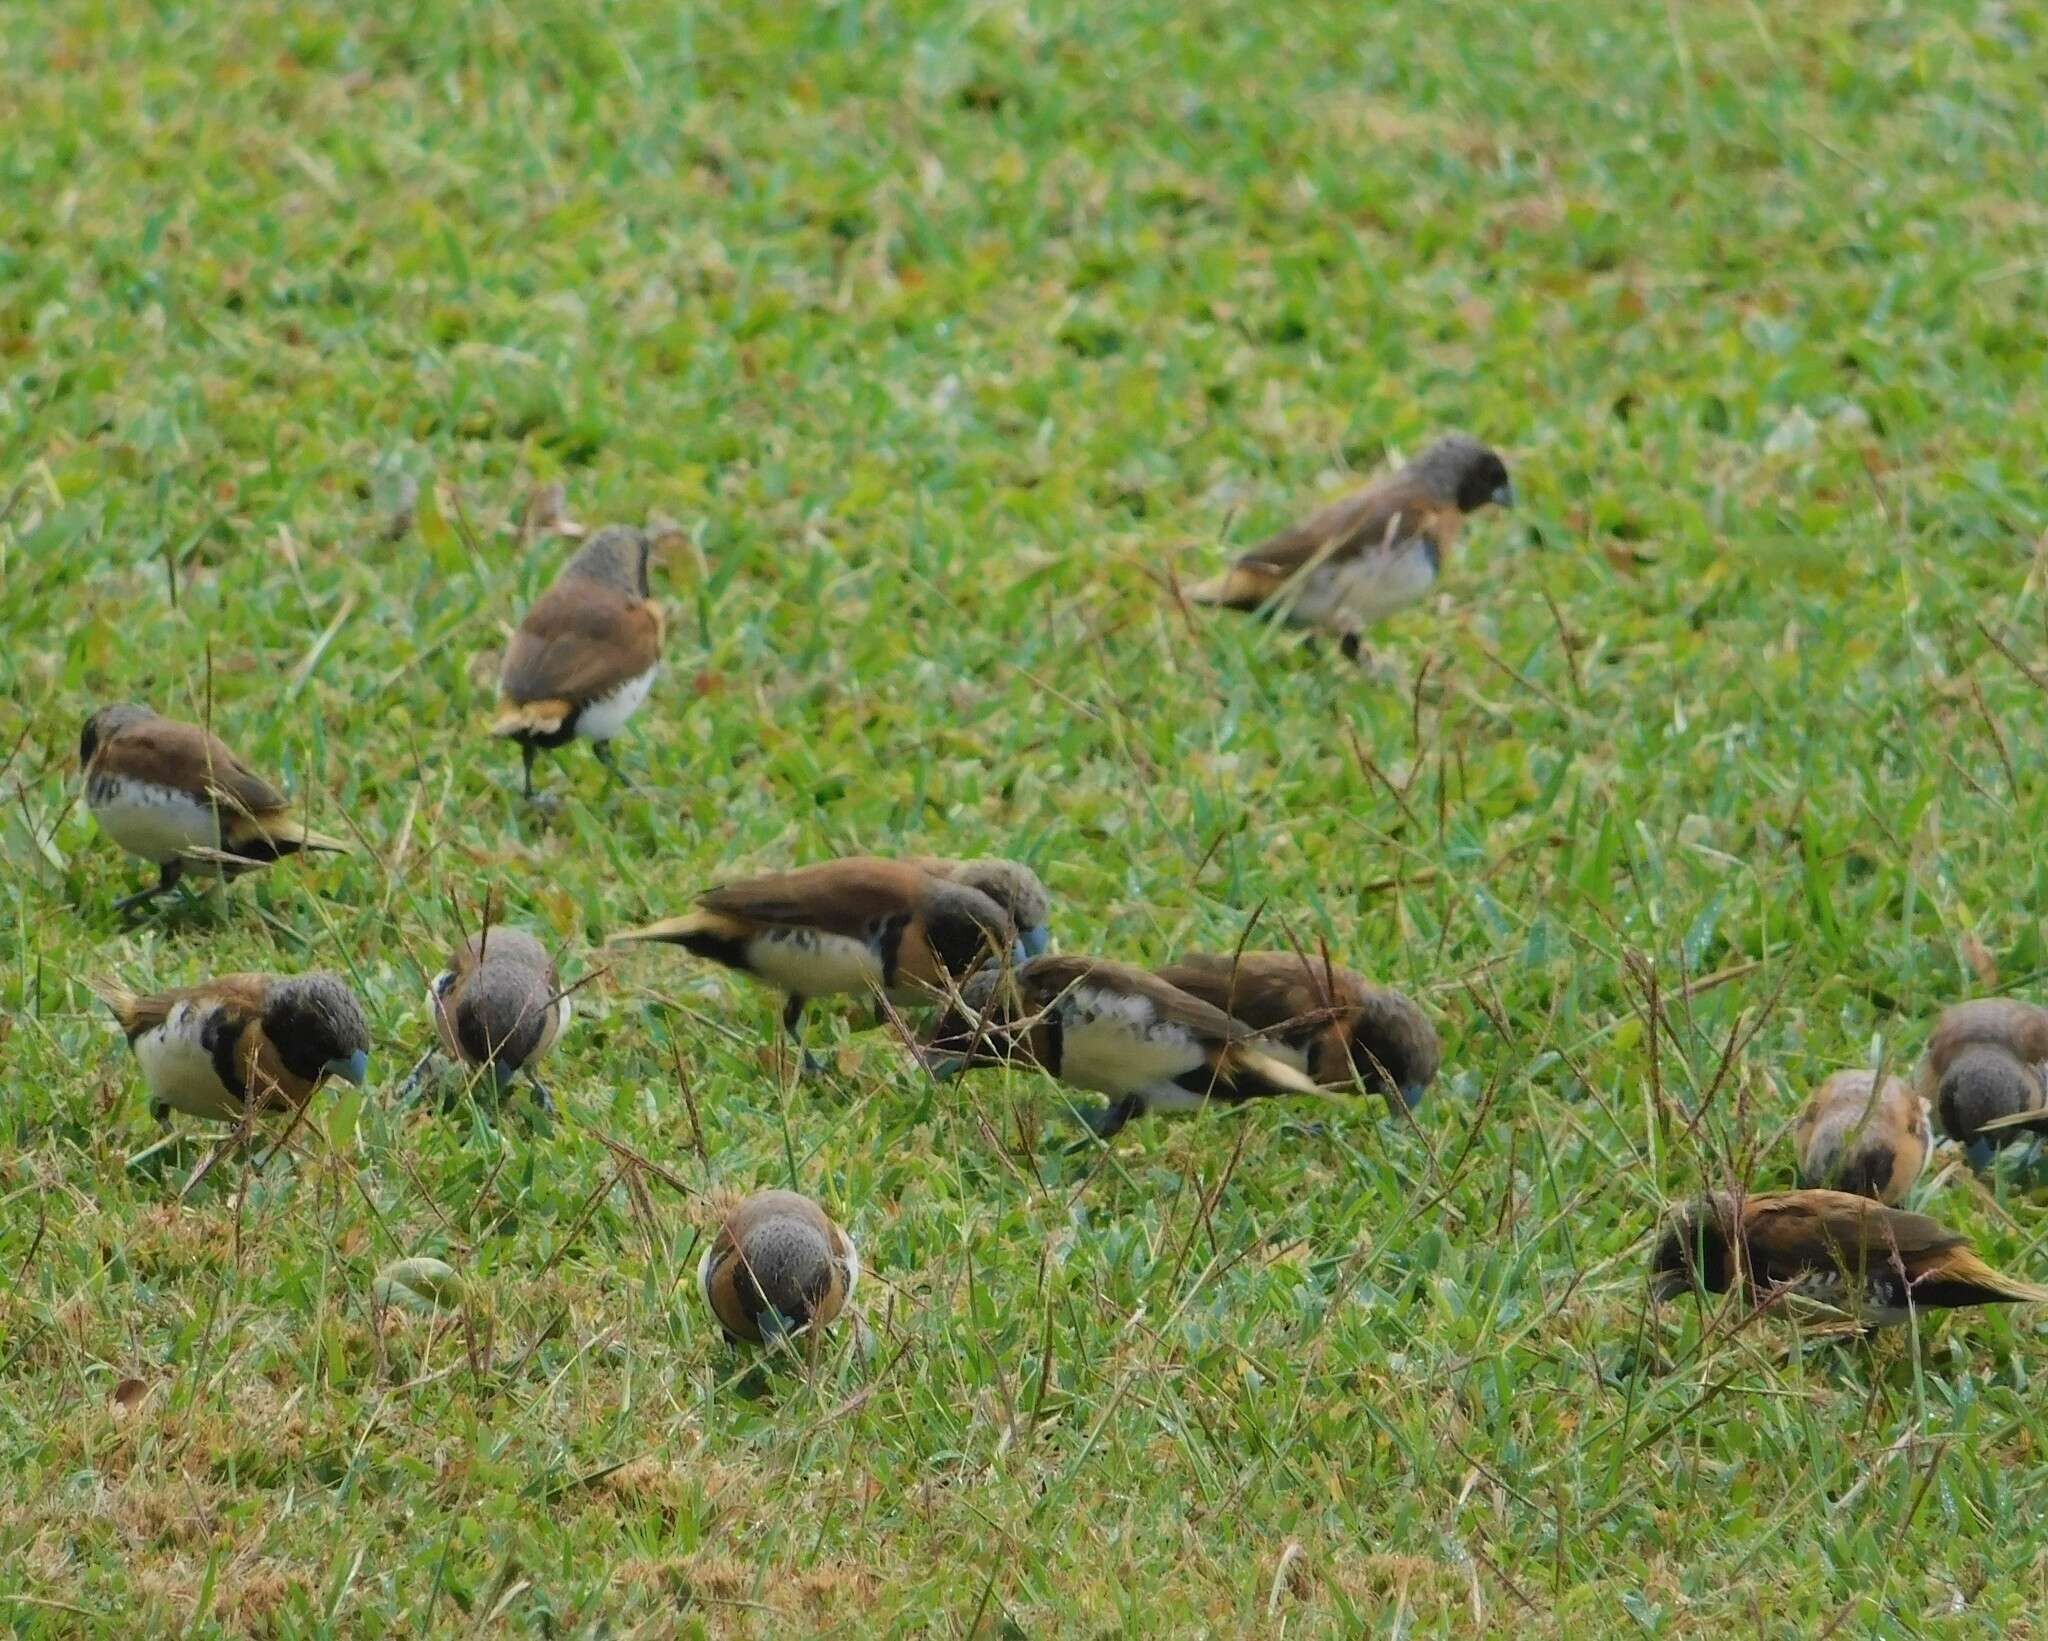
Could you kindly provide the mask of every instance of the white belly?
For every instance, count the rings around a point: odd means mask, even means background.
[[[1158,1021],[1150,1001],[1084,986],[1075,988],[1061,1006],[1062,1024],[1060,1079],[1070,1084],[1115,1096],[1166,1084],[1204,1064],[1204,1049],[1183,1026]]]
[[[103,830],[125,851],[161,866],[194,847],[219,848],[221,840],[214,809],[181,790],[117,778],[94,782],[87,803]]]
[[[583,707],[576,720],[575,735],[592,740],[608,740],[616,736],[649,694],[659,669],[657,665]]]
[[[805,929],[777,930],[758,934],[747,947],[747,961],[755,976],[785,993],[809,998],[870,992],[881,988],[884,973],[878,953],[866,943],[852,938]]]
[[[550,1018],[527,1064],[537,1062],[555,1043],[566,1028],[572,1013],[571,1000],[566,994],[556,1000],[550,1012]]]
[[[133,1045],[152,1104],[195,1116],[232,1120],[241,1117],[242,1105],[220,1081],[211,1058],[200,1042],[203,1013],[187,1002],[176,1004],[162,1025],[140,1035]]]
[[[1292,605],[1292,617],[1296,623],[1355,631],[1425,598],[1436,582],[1436,569],[1426,542],[1419,540],[1393,556],[1376,552],[1342,563],[1327,565],[1311,573]]]

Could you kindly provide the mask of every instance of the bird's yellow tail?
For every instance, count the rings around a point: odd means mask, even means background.
[[[552,735],[558,733],[573,709],[570,703],[557,699],[545,699],[522,703],[502,702],[489,732],[496,736],[509,737],[524,735]]]
[[[1277,588],[1276,580],[1248,566],[1236,565],[1221,575],[1186,588],[1186,596],[1191,603],[1239,609],[1253,609],[1268,601]]]
[[[119,981],[104,977],[88,977],[83,982],[92,993],[109,1008],[124,1032],[132,1033],[142,999],[140,995]]]
[[[606,944],[649,943],[665,943],[689,946],[703,939],[731,938],[741,933],[741,928],[730,919],[715,913],[699,909],[679,916],[661,920],[636,928],[608,935]]]
[[[1259,1097],[1292,1094],[1320,1095],[1323,1091],[1308,1076],[1271,1055],[1242,1045],[1234,1045],[1224,1051],[1220,1071],[1245,1095]]]

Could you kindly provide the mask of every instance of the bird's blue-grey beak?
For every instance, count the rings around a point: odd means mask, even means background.
[[[955,1055],[927,1055],[926,1064],[936,1081],[949,1081],[966,1069],[967,1062],[964,1057]]]
[[[1426,1085],[1422,1083],[1410,1083],[1401,1087],[1400,1094],[1408,1109],[1412,1111],[1420,1106],[1424,1098]]]
[[[1516,496],[1512,481],[1501,484],[1492,494],[1491,502],[1504,508],[1514,508],[1516,501]]]
[[[1021,938],[1014,941],[1010,949],[1009,958],[1012,967],[1020,966],[1026,961],[1029,954],[1026,940]]]
[[[1050,929],[1041,925],[1029,929],[1023,932],[1020,944],[1027,957],[1036,957],[1046,952],[1050,945]]]
[[[757,1322],[765,1341],[790,1340],[803,1331],[806,1324],[791,1318],[774,1306],[768,1306],[757,1316]]]
[[[1981,1172],[1988,1170],[1996,1157],[1996,1148],[1989,1140],[1979,1137],[1971,1140],[1964,1146],[1964,1155],[1972,1169]]]
[[[365,1050],[357,1050],[345,1058],[338,1058],[328,1061],[325,1069],[330,1073],[360,1087],[365,1084],[368,1067],[368,1056]]]

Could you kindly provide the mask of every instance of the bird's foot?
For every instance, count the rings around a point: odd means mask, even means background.
[[[535,1096],[539,1108],[544,1115],[551,1120],[559,1118],[559,1109],[546,1085],[536,1076],[528,1072],[526,1078]]]
[[[1128,1096],[1104,1106],[1079,1112],[1079,1118],[1090,1131],[1090,1137],[1068,1147],[1065,1154],[1072,1155],[1091,1149],[1097,1143],[1105,1144],[1118,1134],[1141,1108],[1136,1098]]]

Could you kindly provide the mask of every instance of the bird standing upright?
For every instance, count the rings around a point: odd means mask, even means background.
[[[984,962],[1005,957],[1022,962],[1022,950],[1008,914],[986,894],[905,861],[873,857],[848,857],[714,887],[697,897],[694,911],[611,936],[611,943],[664,942],[755,978],[786,995],[782,1026],[800,1044],[800,1018],[808,999],[838,995],[883,995],[902,1002],[932,1001]]]
[[[317,971],[297,976],[248,973],[226,975],[198,985],[143,995],[111,979],[89,984],[116,1017],[141,1067],[153,1115],[161,1122],[172,1112],[235,1122],[251,1111],[299,1109],[329,1074],[361,1086],[368,1072],[369,1029],[360,1003],[344,981],[332,973]]]
[[[1250,1029],[1204,1001],[1137,967],[1100,958],[1051,954],[1030,960],[1009,975],[987,970],[962,985],[960,1005],[947,1011],[925,1044],[935,1073],[943,1077],[971,1067],[1011,1064],[1035,1065],[1066,1084],[1108,1095],[1111,1103],[1082,1117],[1097,1137],[1106,1140],[1120,1131],[1133,1116],[1155,1111],[1196,1111],[1214,1101],[1233,1104],[1260,1097],[1319,1092],[1306,1075],[1256,1045]]]
[[[1995,1303],[2048,1302],[2048,1289],[2008,1278],[1988,1266],[1960,1236],[1927,1217],[1885,1206],[1867,1198],[1831,1190],[1807,1189],[1742,1197],[1720,1192],[1680,1209],[1667,1223],[1653,1255],[1652,1292],[1661,1301],[1699,1289],[1718,1295],[1740,1284],[1761,1301],[1785,1294],[1824,1305],[1869,1327],[1902,1323],[1916,1311]]]
[[[533,765],[538,750],[558,748],[575,738],[587,739],[611,778],[618,776],[609,744],[649,694],[658,671],[664,623],[660,608],[650,597],[648,566],[656,538],[649,531],[614,525],[592,535],[527,612],[507,647],[501,668],[498,712],[490,732],[513,739],[521,749],[525,797],[533,797]]]
[[[1899,1078],[1887,1076],[1880,1089],[1874,1072],[1853,1069],[1834,1072],[1815,1092],[1796,1122],[1794,1133],[1801,1186],[1832,1188],[1897,1207],[1923,1172],[1934,1142],[1926,1102]]]
[[[108,836],[126,851],[159,866],[159,883],[114,903],[124,913],[172,890],[188,869],[234,877],[303,850],[349,852],[349,844],[313,831],[290,817],[288,800],[207,729],[168,718],[140,705],[121,703],[99,709],[84,723],[79,746],[87,806]]]
[[[698,1264],[699,1290],[728,1339],[762,1343],[772,1339],[790,1340],[834,1322],[855,1290],[860,1272],[859,1255],[850,1237],[811,1199],[788,1190],[769,1190],[741,1199],[726,1198],[715,1204],[721,1224]]]
[[[1413,1110],[1441,1065],[1442,1050],[1436,1029],[1418,1006],[1402,994],[1371,983],[1350,970],[1292,951],[1223,954],[1187,953],[1156,973],[1163,979],[1253,1028],[1264,1051],[1306,1073],[1318,1086],[1331,1089],[1358,1086],[1399,1098]]]
[[[1387,616],[1424,598],[1438,581],[1444,558],[1458,535],[1463,516],[1489,505],[1512,506],[1514,497],[1505,462],[1497,452],[1467,435],[1452,434],[1439,438],[1399,471],[1328,505],[1241,555],[1223,575],[1188,590],[1190,601],[1249,612],[1272,608],[1290,625],[1320,629],[1337,635],[1346,658],[1358,660],[1363,632]]]

